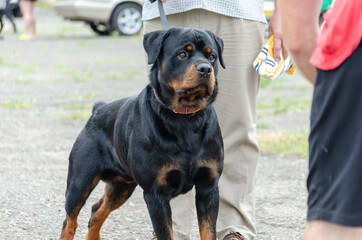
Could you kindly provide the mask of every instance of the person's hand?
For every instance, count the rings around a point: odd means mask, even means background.
[[[268,31],[269,31],[268,38],[272,35],[274,36],[273,46],[274,54],[274,59],[277,61],[281,60],[280,59],[280,51],[283,50],[283,54],[284,60],[288,55],[282,40],[281,28],[281,24],[280,17],[278,13],[278,9],[276,5],[274,13],[270,21]]]
[[[161,2],[166,3],[166,0],[161,0]]]

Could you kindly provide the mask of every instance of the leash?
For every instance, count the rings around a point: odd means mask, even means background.
[[[158,7],[161,21],[163,29],[164,30],[168,30],[169,28],[167,20],[163,6],[163,2],[162,4],[161,0],[148,0],[152,3],[155,3],[153,2],[158,1]]]

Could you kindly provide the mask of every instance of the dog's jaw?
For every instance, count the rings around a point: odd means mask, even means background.
[[[177,79],[167,79],[164,73],[165,65],[163,64],[161,68],[160,75],[162,83],[165,85],[168,91],[167,97],[169,104],[169,108],[173,109],[176,112],[185,111],[183,110],[189,108],[201,110],[206,108],[210,104],[209,97],[214,95],[216,80],[213,68],[210,76],[206,77],[201,76],[196,69],[196,65],[192,64],[181,77],[177,77]]]

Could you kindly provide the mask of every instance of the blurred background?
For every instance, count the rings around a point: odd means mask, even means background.
[[[109,35],[115,32],[121,35],[133,35],[139,33],[142,27],[142,0],[40,0],[36,2],[36,8],[50,9],[54,9],[58,15],[65,19],[73,21],[81,21],[90,27],[91,30],[100,35]],[[14,27],[15,25],[11,21],[15,18],[22,18],[18,0],[0,0],[0,17],[7,19]],[[274,0],[264,0],[264,10],[268,23],[274,11]],[[322,14],[327,11],[332,3],[332,0],[323,0],[320,17],[321,23],[323,20]],[[268,24],[266,24],[266,38],[268,33]],[[6,27],[4,31],[8,31]]]
[[[111,101],[139,93],[148,83],[144,52],[142,44],[141,0],[36,0],[34,11],[37,31],[35,39],[20,39],[21,34],[25,32],[24,22],[19,11],[17,0],[0,0],[0,14],[3,24],[0,43],[0,183],[0,239],[58,239],[64,218],[64,196],[69,153],[75,139],[89,117],[94,103],[98,101]],[[302,238],[305,220],[306,198],[305,180],[307,172],[309,113],[313,88],[298,72],[293,76],[284,74],[275,80],[261,79],[257,105],[258,123],[258,137],[262,154],[260,161],[256,192],[256,210],[259,239],[293,240]],[[151,223],[139,188],[125,206],[111,214],[102,229],[102,239],[152,239]],[[100,184],[91,195],[80,215],[76,239],[84,239],[92,204],[98,200],[103,193],[104,185]],[[268,20],[274,10],[274,1],[265,1],[265,14]],[[197,239],[197,224],[195,218],[193,239]]]

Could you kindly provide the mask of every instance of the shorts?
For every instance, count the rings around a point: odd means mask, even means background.
[[[313,96],[311,115],[311,130],[309,138],[309,175],[307,180],[308,198],[308,207],[307,220],[322,220],[346,226],[362,226],[362,42],[359,46],[337,69],[329,71],[318,70],[317,78]]]

